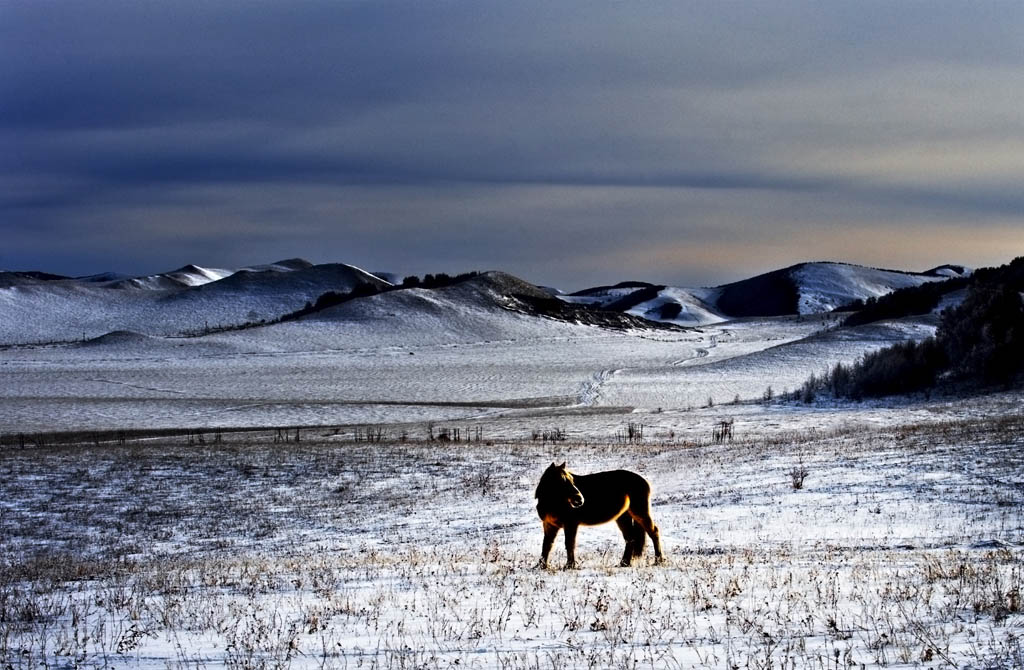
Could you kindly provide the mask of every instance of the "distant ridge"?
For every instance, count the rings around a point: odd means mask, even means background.
[[[399,287],[340,303],[301,317],[299,321],[288,321],[284,326],[291,327],[305,323],[313,332],[327,323],[334,329],[378,332],[382,340],[408,339],[441,341],[454,339],[505,340],[581,333],[579,329],[593,327],[619,331],[668,329],[674,326],[655,323],[632,315],[598,310],[566,303],[554,297],[548,291],[499,270],[475,274],[435,288]]]
[[[805,262],[713,288],[681,288],[661,286],[640,282],[624,282],[611,286],[602,286],[583,290],[561,298],[567,301],[600,306],[604,309],[622,311],[650,319],[685,325],[700,325],[734,318],[779,316],[828,312],[857,301],[887,294],[895,290],[944,279],[967,270],[961,266],[944,265],[925,273],[888,270],[834,262]]]
[[[963,277],[971,274],[971,269],[961,265],[951,265],[947,264],[936,267],[922,273],[925,275],[946,278]]]
[[[100,345],[105,346],[113,344],[118,345],[122,345],[128,343],[133,343],[146,342],[153,339],[149,336],[132,331],[124,330],[118,330],[90,339],[83,343],[84,346],[93,346]]]
[[[268,264],[252,266],[247,266],[244,270],[259,271],[290,271],[307,269],[315,266],[310,261],[300,258],[292,258],[283,260]]]
[[[359,285],[391,286],[357,267],[341,264],[314,265],[301,259],[289,259],[269,264],[252,266],[236,270],[216,269],[190,264],[169,272],[137,277],[123,277],[112,273],[76,279],[36,272],[18,273],[0,273],[0,344],[28,344],[58,342],[78,342],[120,331],[134,332],[144,336],[170,336],[191,335],[271,321],[297,309],[328,291],[347,291]]]
[[[69,279],[68,277],[35,271],[0,271],[0,288],[44,281],[56,281]]]
[[[735,318],[819,313],[968,271],[963,266],[943,265],[923,273],[884,270],[833,262],[803,263],[714,288],[682,288],[632,281],[600,286],[565,296],[500,271],[458,277],[428,285],[427,278],[398,286],[358,267],[341,263],[313,264],[299,257],[234,270],[189,264],[169,272],[130,278],[112,273],[74,279],[43,272],[0,272],[0,344],[29,344],[53,342],[80,342],[124,330],[144,336],[194,336],[226,330],[273,324],[292,314],[299,325],[306,320],[369,319],[381,329],[393,329],[405,321],[431,324],[423,327],[447,328],[462,318],[467,327],[501,336],[495,314],[514,312],[522,317],[603,328],[626,329],[671,326],[694,327]],[[345,304],[327,300],[322,311],[311,309],[327,294],[343,295]]]
[[[219,269],[210,269],[191,264],[170,272],[146,276],[125,278],[111,282],[108,286],[112,288],[131,288],[145,290],[170,290],[202,285],[210,282],[217,281],[231,275],[234,271]]]
[[[576,296],[604,296],[612,294],[623,289],[637,289],[650,288],[656,285],[647,282],[637,281],[626,281],[610,286],[602,286],[585,289],[575,292],[569,295]]]

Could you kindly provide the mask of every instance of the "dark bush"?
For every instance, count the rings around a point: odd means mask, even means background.
[[[857,399],[901,394],[924,390],[933,385],[939,375],[947,366],[947,359],[942,348],[934,338],[928,338],[920,342],[908,341],[866,355],[854,365],[837,364],[820,378],[814,375],[804,383],[799,396],[804,402],[812,402],[817,392],[829,393],[836,398],[843,397]]]
[[[666,302],[660,308],[659,313],[660,319],[670,320],[675,319],[682,313],[682,305],[674,302]]]

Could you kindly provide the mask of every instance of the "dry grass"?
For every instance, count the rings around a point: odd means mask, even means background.
[[[518,443],[493,445],[351,444],[312,434],[298,444],[274,444],[271,436],[226,436],[224,443],[189,446],[180,440],[3,451],[0,463],[0,661],[13,667],[286,667],[689,668],[1024,667],[1022,464],[1019,422],[980,420],[960,423],[794,435],[792,440],[749,437],[725,445]],[[654,514],[667,536],[668,566],[615,569],[620,547],[615,529],[581,531],[584,569],[568,572],[536,570],[541,531],[532,509],[532,485],[544,464],[561,456],[585,471],[625,464],[648,475],[656,484]],[[856,526],[855,533],[792,536],[809,521]],[[798,463],[814,473],[803,490],[792,490],[789,474]]]

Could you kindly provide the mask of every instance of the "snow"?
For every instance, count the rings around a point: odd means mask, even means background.
[[[231,270],[205,268],[194,265],[188,265],[178,270],[162,274],[116,280],[107,284],[108,288],[122,288],[150,290],[165,290],[186,287],[199,286],[226,278],[235,273]]]
[[[305,430],[300,442],[283,442],[271,431],[186,442],[186,438],[0,451],[0,527],[9,576],[0,586],[7,613],[0,623],[0,661],[29,664],[238,667],[632,667],[837,667],[941,667],[1020,668],[1024,622],[1019,603],[1024,542],[1020,398],[1005,397],[973,404],[986,417],[909,423],[897,412],[875,427],[848,415],[844,426],[822,423],[823,408],[753,407],[689,412],[679,428],[702,439],[646,437],[643,443],[496,441],[453,444],[353,442],[353,434]],[[556,458],[581,473],[624,467],[643,473],[654,485],[653,512],[666,552],[666,564],[654,566],[649,553],[632,568],[617,568],[622,541],[614,525],[581,528],[578,540],[579,571],[559,571],[565,550],[556,542],[550,571],[535,568],[542,536],[532,491],[544,466]],[[736,418],[735,439],[718,444],[707,439],[714,420],[729,416]],[[807,470],[802,490],[791,487],[794,468]]]
[[[715,303],[709,297],[714,293],[714,289],[683,289],[668,287],[658,292],[657,298],[640,303],[627,312],[651,320],[664,322],[686,327],[692,327],[721,322],[727,318],[711,306]],[[663,317],[661,311],[665,304],[676,304],[681,307],[678,316],[671,318]]]
[[[786,269],[798,292],[797,314],[808,315],[829,312],[855,301],[879,297],[895,290],[962,275],[949,267],[939,268],[923,274],[877,269],[843,263],[816,262],[800,264]],[[714,288],[692,288],[664,287],[654,298],[641,302],[629,309],[628,313],[651,320],[664,322],[686,327],[693,327],[719,323],[730,318],[717,306],[718,298],[727,285]],[[560,299],[568,302],[606,307],[641,290],[641,288],[626,286],[587,290],[583,295],[559,295]],[[661,309],[668,304],[680,305],[680,314],[672,318],[662,317]]]
[[[362,282],[385,286],[381,280],[353,266],[337,264],[302,267],[292,264],[234,271],[214,270],[192,266],[170,273],[103,283],[74,280],[24,282],[0,289],[0,344],[33,344],[91,339],[116,330],[128,330],[150,335],[167,336],[192,334],[215,328],[229,327],[275,319],[299,309],[328,291],[346,292]]]
[[[264,314],[366,275],[351,266],[299,266],[273,270],[254,269],[183,289],[122,289],[71,281],[28,282],[0,290],[0,325],[10,345],[0,349],[0,665],[35,667],[566,667],[1012,668],[1024,666],[1024,621],[1020,601],[1024,552],[1024,406],[1020,391],[972,397],[801,404],[777,399],[811,375],[893,342],[926,337],[936,329],[933,315],[842,329],[832,313],[726,320],[692,329],[615,331],[524,314],[514,295],[539,290],[499,272],[442,289],[393,291],[351,301],[292,322],[185,337],[174,319],[230,320],[250,309]],[[616,568],[622,541],[614,524],[580,530],[577,571],[537,570],[541,533],[532,492],[542,469],[554,459],[581,473],[625,467],[648,477],[668,561]],[[850,277],[841,267],[802,278],[823,306]],[[732,439],[713,439],[723,421],[733,427]],[[882,284],[856,273],[859,291]],[[802,489],[793,488],[794,471],[807,471]],[[35,327],[15,323],[35,309]],[[141,430],[120,443],[116,431]],[[430,441],[444,431],[459,442]],[[565,559],[559,542],[551,565]],[[665,300],[687,298],[666,288]]]
[[[925,338],[935,331],[928,319],[837,330],[833,314],[723,321],[697,329],[614,331],[523,314],[515,295],[548,295],[509,275],[494,272],[446,288],[391,291],[353,300],[298,320],[201,336],[179,336],[183,325],[214,318],[219,322],[262,319],[295,307],[295,300],[367,278],[352,266],[328,265],[285,271],[245,271],[206,285],[172,292],[143,292],[60,284],[9,289],[41,293],[34,301],[21,295],[21,306],[36,305],[41,329],[53,315],[63,311],[67,323],[56,325],[46,339],[71,341],[81,328],[82,341],[36,346],[21,345],[0,351],[0,368],[8,382],[0,390],[0,405],[7,432],[25,431],[412,423],[460,420],[511,421],[501,434],[515,438],[528,417],[567,423],[573,435],[604,428],[613,417],[636,413],[681,412],[707,405],[759,400],[771,386],[775,394],[798,387],[807,377],[896,341]],[[8,314],[3,323],[11,333],[18,325]],[[100,299],[108,301],[103,309],[90,312]]]
[[[901,288],[917,286],[930,281],[940,281],[948,277],[897,272],[839,263],[810,263],[798,267],[793,274],[799,288],[799,313],[804,314],[826,312],[846,305],[856,299],[876,298]]]

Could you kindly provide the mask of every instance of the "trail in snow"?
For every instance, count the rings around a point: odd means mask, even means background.
[[[592,378],[583,382],[578,393],[578,403],[583,406],[591,406],[596,405],[600,398],[602,388],[608,381],[621,372],[621,369],[605,369],[593,375]]]
[[[96,378],[90,378],[85,381],[89,381],[106,384],[116,385],[139,390],[160,393],[167,393],[192,397],[199,397],[194,392],[190,392],[167,388],[162,388],[108,379]]]
[[[707,358],[711,354],[710,350],[717,347],[719,334],[716,333],[709,336],[709,342],[707,347],[697,347],[692,355],[685,358],[672,361],[671,365],[676,367],[683,366],[691,362]],[[728,334],[728,331],[723,331],[723,333]]]

